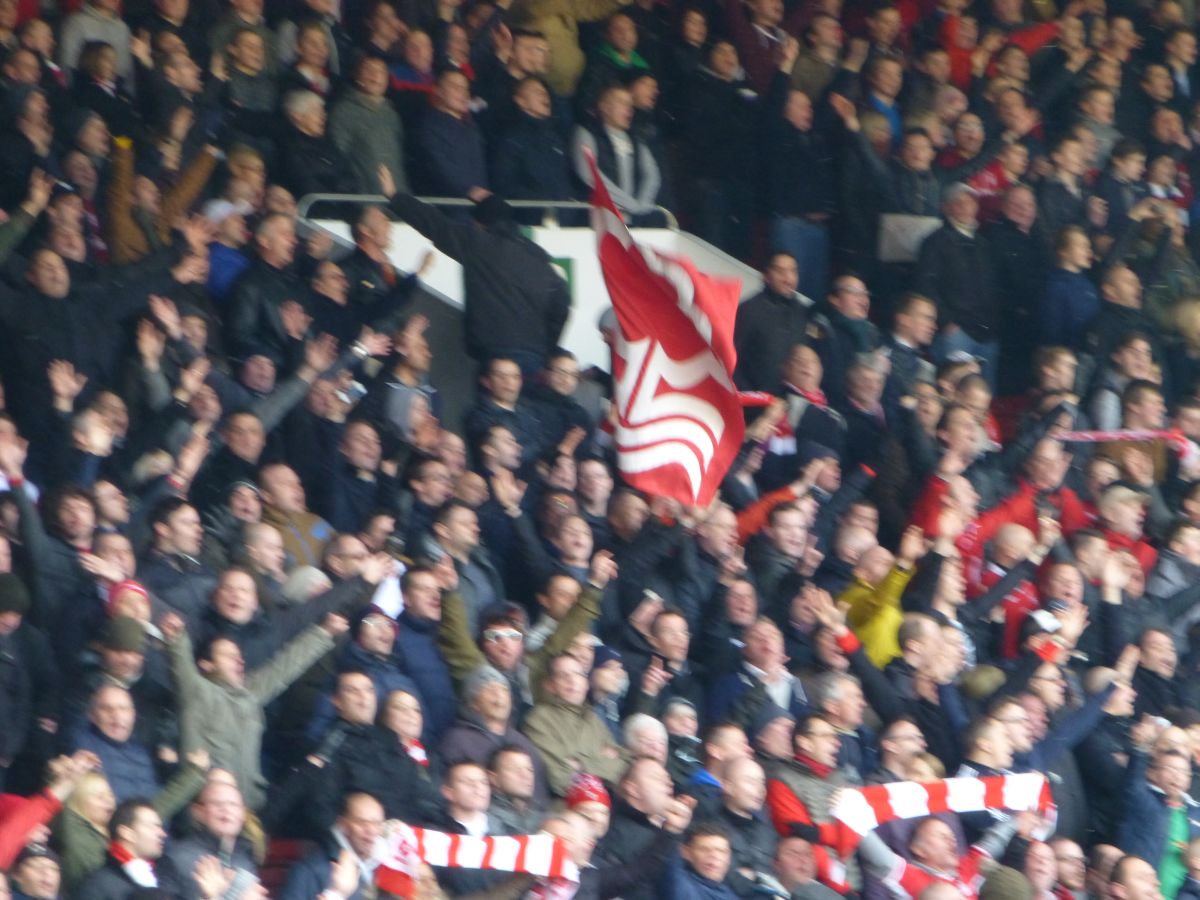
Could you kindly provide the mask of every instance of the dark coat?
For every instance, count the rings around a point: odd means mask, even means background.
[[[1001,313],[994,269],[986,239],[978,234],[970,238],[948,224],[926,238],[921,247],[918,262],[918,289],[937,304],[939,311],[939,326],[956,324],[977,341],[997,341]]]
[[[570,298],[565,281],[556,273],[546,252],[514,231],[497,228],[486,229],[451,219],[409,195],[397,194],[390,203],[393,211],[434,243],[437,248],[464,265],[465,330],[468,353],[480,360],[496,353],[524,351],[543,356],[557,345],[570,309]]]

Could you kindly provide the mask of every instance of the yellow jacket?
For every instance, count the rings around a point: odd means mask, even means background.
[[[900,654],[898,630],[902,621],[901,596],[913,573],[913,569],[902,569],[895,565],[878,586],[873,586],[858,577],[837,599],[839,603],[844,602],[849,604],[847,623],[861,642],[868,657],[877,667],[882,668]]]

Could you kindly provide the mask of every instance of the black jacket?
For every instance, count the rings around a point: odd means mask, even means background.
[[[921,246],[918,263],[918,289],[938,305],[940,327],[955,323],[976,341],[997,340],[1000,317],[995,272],[985,238],[978,234],[969,237],[947,223],[927,238]]]
[[[798,295],[782,296],[765,287],[761,292],[747,300],[738,307],[735,323],[734,342],[738,357],[735,379],[739,387],[745,390],[774,391],[780,383],[782,369],[793,346],[804,341],[811,313],[810,308]]]
[[[310,193],[340,193],[353,191],[354,185],[352,170],[339,149],[327,135],[314,136],[303,133],[289,123],[284,136],[280,143],[280,182],[298,198]]]
[[[567,285],[553,267],[547,253],[529,240],[502,228],[486,229],[451,219],[410,195],[398,193],[391,201],[391,209],[434,243],[437,248],[462,264],[464,269],[465,333],[468,352],[478,360],[503,352],[523,351],[542,356],[557,345],[571,307]]]
[[[85,877],[73,895],[75,900],[125,900],[140,889],[125,873],[113,857],[108,856],[103,867]]]
[[[227,311],[226,332],[227,344],[232,355],[241,358],[258,353],[265,353],[274,358],[277,364],[288,359],[293,350],[293,343],[284,330],[278,308],[288,299],[303,304],[308,292],[305,286],[290,268],[280,270],[257,258],[237,281],[232,290]]]
[[[569,200],[574,198],[564,140],[553,119],[536,119],[518,110],[496,146],[491,157],[492,189],[507,199]]]

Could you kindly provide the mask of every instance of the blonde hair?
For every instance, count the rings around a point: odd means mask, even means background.
[[[90,820],[84,810],[86,803],[90,800],[103,788],[108,788],[111,792],[111,787],[103,774],[98,772],[89,772],[81,776],[74,790],[65,804],[66,808],[83,818],[93,825],[99,827],[107,827],[107,822],[100,826]]]

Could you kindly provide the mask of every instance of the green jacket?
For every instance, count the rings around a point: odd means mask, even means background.
[[[346,92],[332,107],[330,112],[328,133],[337,147],[345,156],[353,172],[358,192],[373,194],[381,193],[377,172],[379,164],[388,166],[398,191],[406,194],[409,190],[404,161],[404,130],[399,113],[387,98],[376,104],[361,91],[354,89]]]
[[[208,750],[214,767],[227,769],[236,777],[248,807],[258,810],[266,800],[266,781],[260,770],[261,741],[265,725],[263,708],[283,692],[316,661],[334,647],[332,638],[320,626],[312,626],[287,644],[265,664],[247,675],[244,684],[239,686],[218,683],[202,675],[196,665],[191,641],[186,632],[168,645],[169,659],[178,697],[182,752],[186,753],[201,747]]]
[[[107,834],[99,830],[74,810],[66,807],[54,821],[52,829],[61,852],[60,857],[64,895],[71,896],[86,876],[99,869],[105,864],[109,839]],[[183,809],[205,784],[206,772],[185,762],[150,801],[164,821],[168,821]]]
[[[589,705],[577,706],[553,698],[533,706],[521,729],[540,752],[546,765],[549,787],[554,795],[564,796],[575,774],[580,771],[592,774],[614,784],[625,771],[627,760],[625,752],[615,743],[607,726]]]
[[[576,603],[568,612],[539,649],[523,657],[534,702],[541,702],[546,696],[542,690],[542,683],[548,663],[551,659],[567,650],[578,635],[589,630],[600,614],[601,593],[590,585],[586,585]],[[456,591],[443,596],[441,620],[438,631],[438,645],[457,687],[474,671],[488,662],[469,630],[463,598]]]

